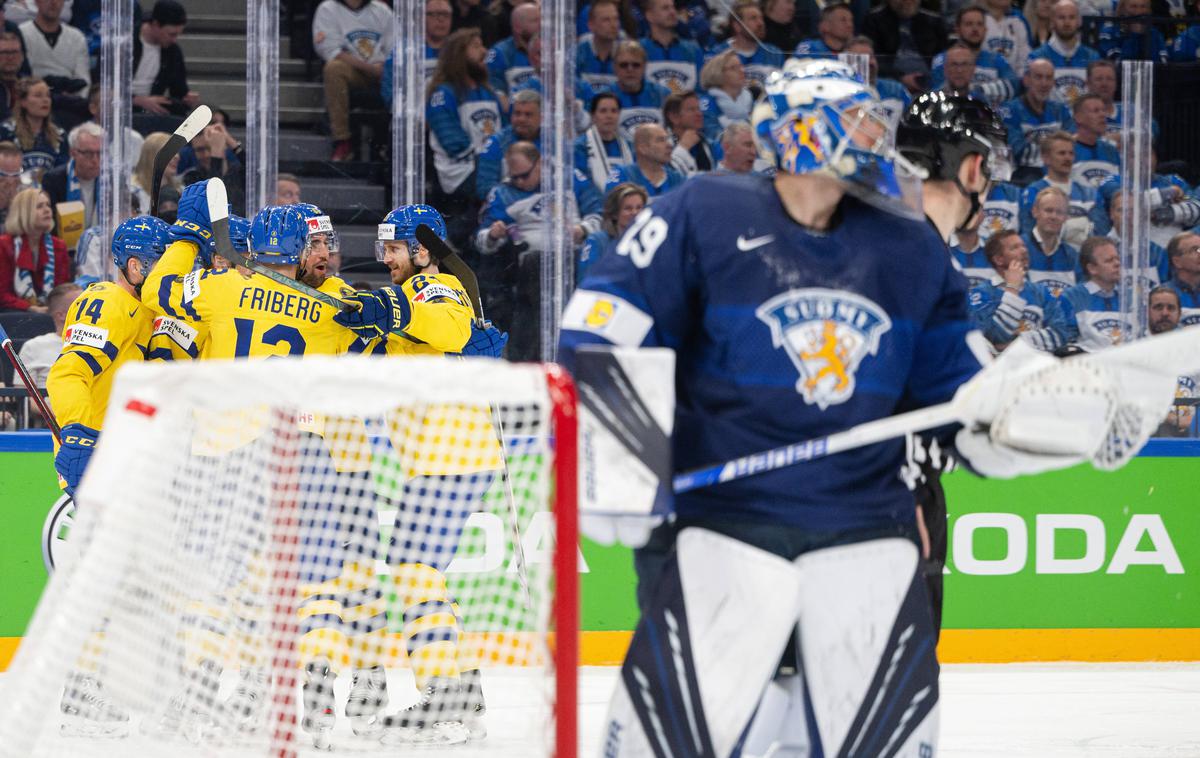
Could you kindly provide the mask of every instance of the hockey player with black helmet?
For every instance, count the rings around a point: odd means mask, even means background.
[[[925,175],[922,193],[925,216],[948,246],[952,233],[978,225],[983,202],[993,182],[1007,180],[1012,170],[1004,125],[989,106],[974,97],[952,95],[940,91],[924,94],[909,106],[898,123],[896,149]],[[925,573],[935,628],[940,633],[943,601],[943,572],[947,551],[946,499],[940,476],[955,465],[947,450],[942,450],[935,438],[924,435],[909,435],[906,439],[906,460],[901,477],[914,493],[925,561]]]

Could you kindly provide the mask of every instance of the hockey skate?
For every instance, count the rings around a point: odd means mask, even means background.
[[[345,708],[345,715],[350,719],[353,732],[359,736],[368,736],[376,734],[380,728],[380,715],[388,703],[386,672],[382,666],[377,666],[367,669],[359,669],[354,672],[352,685]]]
[[[306,679],[303,686],[303,696],[304,712],[301,722],[301,728],[310,734],[317,749],[324,750],[331,750],[331,733],[335,722],[334,695],[334,682],[336,675],[331,669],[328,661],[324,659],[317,659],[305,666]]]
[[[460,680],[436,677],[429,681],[417,703],[394,714],[382,718],[383,733],[380,739],[384,745],[439,746],[459,745],[468,741],[470,734],[464,723],[470,709],[467,700],[467,688]]]
[[[211,661],[204,661],[199,668],[184,673],[185,683],[182,689],[169,699],[164,710],[159,713],[157,719],[152,717],[142,721],[141,732],[151,736],[178,735],[193,743],[198,743],[215,730],[217,725],[213,716],[222,668]]]
[[[68,678],[60,704],[63,719],[60,731],[67,736],[121,738],[128,736],[130,721],[128,713],[104,696],[99,680],[92,676],[73,672]]]
[[[267,702],[268,675],[265,669],[255,667],[248,667],[241,669],[239,682],[234,691],[222,705],[223,723],[242,732],[253,732],[258,730],[261,726]]]

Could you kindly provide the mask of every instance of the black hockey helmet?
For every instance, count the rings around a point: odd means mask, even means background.
[[[1010,178],[1012,169],[1011,154],[1006,141],[1006,128],[993,110],[982,101],[970,96],[953,95],[936,91],[921,95],[906,109],[899,122],[896,139],[897,149],[908,160],[926,171],[928,180],[956,181],[962,160],[970,154],[984,155],[986,174],[991,181],[1005,181]]]

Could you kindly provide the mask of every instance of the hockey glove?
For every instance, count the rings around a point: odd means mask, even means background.
[[[356,300],[362,305],[358,311],[346,310],[334,316],[336,322],[352,330],[360,337],[367,340],[383,337],[392,332],[403,331],[410,321],[411,316],[410,305],[403,292],[397,287],[386,287],[378,290],[357,293],[347,296],[345,300]]]
[[[95,430],[78,423],[72,423],[62,428],[61,445],[54,462],[56,471],[66,483],[65,492],[73,497],[97,442],[99,432]]]
[[[187,241],[196,244],[203,251],[207,252],[213,237],[206,190],[208,179],[190,185],[184,189],[179,202],[175,223],[169,230],[170,241]]]
[[[461,354],[465,356],[482,356],[496,358],[500,357],[509,337],[508,332],[503,332],[489,322],[485,322],[482,328],[473,322],[469,339],[462,349]]]

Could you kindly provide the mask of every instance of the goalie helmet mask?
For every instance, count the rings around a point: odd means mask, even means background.
[[[764,94],[754,106],[751,118],[759,154],[783,171],[792,174],[825,174],[841,180],[848,193],[887,211],[912,218],[919,216],[920,175],[910,163],[896,153],[891,119],[873,88],[863,82],[849,65],[838,61],[818,59],[792,59],[768,78]]]
[[[923,173],[926,180],[949,181],[970,201],[971,209],[958,227],[962,229],[976,216],[982,207],[981,196],[986,194],[992,182],[1008,181],[1012,172],[1012,156],[1008,145],[1006,128],[993,110],[983,102],[971,96],[950,95],[943,92],[931,92],[920,96],[907,108],[900,121],[896,135],[897,150]],[[983,155],[983,170],[988,183],[980,190],[974,192],[966,190],[959,178],[959,169],[964,159],[974,154]]]
[[[272,265],[298,265],[307,242],[307,221],[301,211],[293,206],[269,206],[259,211],[251,223],[249,237],[250,256],[262,263]]]
[[[426,266],[417,266],[415,258],[419,245],[416,236],[416,228],[423,224],[430,227],[443,241],[447,236],[447,228],[443,217],[434,207],[423,204],[413,204],[399,207],[390,212],[378,226],[377,239],[375,245],[376,258],[380,261],[385,260],[386,248],[385,242],[399,241],[407,243],[410,258],[418,271]]]
[[[130,260],[135,258],[139,260],[142,268],[142,273],[144,277],[163,254],[169,242],[168,235],[169,226],[161,219],[147,215],[143,215],[131,218],[121,223],[114,232],[111,247],[111,253],[115,266],[124,273],[128,279],[127,267]],[[135,285],[135,290],[140,294],[142,284]]]

